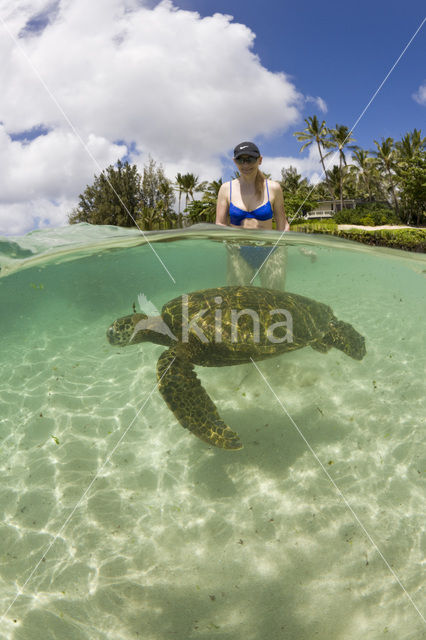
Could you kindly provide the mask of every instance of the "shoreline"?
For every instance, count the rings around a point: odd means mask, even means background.
[[[307,223],[303,224],[295,225],[293,230],[308,233],[316,233],[329,235],[338,237],[375,246],[382,246],[390,248],[420,253],[426,253],[426,227],[412,227],[404,225],[391,225],[371,226],[344,224],[339,225],[335,224],[317,224]]]
[[[385,229],[387,230],[410,229],[424,229],[424,227],[417,227],[402,225],[388,225],[374,226],[358,225],[346,224],[337,225],[339,230],[359,229],[364,230],[381,230]]]

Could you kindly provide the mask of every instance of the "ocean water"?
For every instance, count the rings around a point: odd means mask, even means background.
[[[418,640],[426,637],[425,614],[425,354],[426,256],[358,245],[335,238],[288,234],[286,289],[330,305],[338,318],[351,323],[366,339],[367,355],[359,362],[334,349],[324,355],[308,347],[260,363],[218,368],[197,368],[197,373],[227,423],[240,435],[245,448],[234,452],[210,447],[179,426],[156,389],[156,362],[164,347],[148,343],[117,349],[108,344],[104,333],[114,319],[130,313],[141,292],[158,308],[181,293],[226,284],[226,239],[234,234],[205,224],[187,230],[147,234],[117,228],[80,226],[35,232],[21,238],[2,238],[0,244],[0,514],[0,640],[367,640]],[[246,232],[243,238],[276,240],[277,235]]]

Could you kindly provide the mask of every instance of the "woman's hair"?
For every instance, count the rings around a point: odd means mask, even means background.
[[[255,181],[255,192],[259,197],[263,196],[264,191],[264,187],[266,178],[262,171],[258,168],[258,169]]]

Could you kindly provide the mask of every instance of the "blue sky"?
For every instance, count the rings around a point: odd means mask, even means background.
[[[305,127],[304,118],[316,114],[331,128],[340,123],[351,128],[425,17],[424,3],[375,0],[354,3],[274,1],[259,3],[236,0],[162,0],[43,0],[0,0],[0,34],[2,99],[0,103],[0,235],[22,234],[32,229],[64,225],[84,188],[106,167],[125,157],[142,171],[150,156],[163,165],[166,175],[173,180],[177,172],[194,172],[201,180],[228,179],[234,168],[231,158],[233,146],[248,138],[257,141],[264,157],[263,169],[279,180],[281,169],[293,165],[313,183],[321,177],[320,163],[314,149],[299,153],[300,145],[292,133]],[[426,130],[426,22],[357,126],[354,135],[357,145],[372,150],[373,140],[388,136],[398,139],[413,128]]]
[[[322,116],[330,127],[337,123],[352,126],[426,15],[426,3],[417,0],[405,2],[394,0],[359,0],[353,3],[337,1],[315,2],[281,0],[265,1],[261,3],[242,0],[205,0],[198,2],[179,0],[180,8],[197,10],[204,16],[219,12],[232,14],[235,21],[244,23],[256,33],[254,49],[261,61],[269,70],[288,74],[303,94],[323,97],[329,111]],[[426,25],[424,25],[358,125],[354,135],[359,145],[365,148],[373,148],[373,138],[390,137],[397,139],[413,128],[426,128],[426,109],[411,97],[426,80]],[[301,146],[291,132],[303,128],[303,122],[284,135],[277,135],[261,147],[268,154],[286,155],[296,153]],[[304,117],[320,112],[313,103],[304,108]]]

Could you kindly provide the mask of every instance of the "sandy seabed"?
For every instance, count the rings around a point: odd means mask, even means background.
[[[63,263],[60,258],[15,272],[0,281],[2,320],[0,363],[0,508],[2,514],[0,556],[0,640],[151,640],[213,638],[223,640],[377,640],[418,640],[425,637],[424,561],[426,552],[425,509],[424,311],[426,258],[344,243],[295,236],[288,247],[287,289],[329,304],[338,318],[352,323],[366,338],[367,355],[360,363],[335,350],[323,355],[308,348],[257,364],[273,392],[253,365],[196,370],[226,422],[241,435],[245,448],[235,453],[210,448],[180,427],[156,390],[155,366],[163,347],[149,344],[114,350],[105,340],[105,330],[113,319],[128,312],[142,290],[158,307],[179,293],[224,283],[225,247],[206,233],[204,237],[179,237],[154,245],[178,282],[173,286],[148,246],[105,248]],[[316,253],[315,263],[300,253],[300,247]]]

